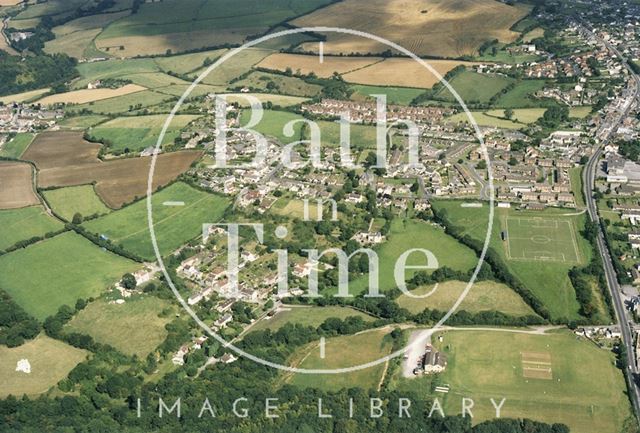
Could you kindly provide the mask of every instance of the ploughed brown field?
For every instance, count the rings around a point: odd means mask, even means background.
[[[8,162],[0,161],[0,209],[11,209],[24,207],[34,205],[39,203],[32,186],[32,168],[29,164],[25,163]]]
[[[39,169],[38,182],[39,187],[67,186],[96,183],[96,191],[107,205],[112,208],[119,208],[135,199],[145,196],[147,191],[147,181],[152,157],[140,157],[102,161],[97,156],[101,145],[84,140],[82,132],[68,131],[60,132],[46,132],[38,135],[22,158],[34,162]],[[167,184],[189,168],[192,162],[202,155],[200,151],[181,151],[158,155],[153,182],[154,189]]]

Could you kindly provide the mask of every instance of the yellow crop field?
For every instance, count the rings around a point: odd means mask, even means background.
[[[0,97],[0,102],[5,104],[14,103],[29,102],[48,92],[49,92],[50,88],[43,88],[11,95],[4,96]]]
[[[381,61],[383,59],[376,57],[347,57],[323,56],[322,64],[318,55],[304,55],[281,53],[277,53],[269,56],[262,60],[257,66],[259,67],[273,70],[284,71],[289,67],[295,73],[308,74],[313,71],[318,77],[330,77],[336,72],[343,74],[363,68]]]
[[[342,76],[346,81],[358,84],[375,85],[396,86],[422,88],[430,88],[439,81],[439,78],[428,69],[414,60],[409,58],[390,58],[383,61],[349,73]],[[467,62],[444,60],[424,60],[442,76],[452,69],[459,65],[465,65],[470,66],[474,63]]]
[[[85,89],[52,95],[45,97],[38,101],[39,102],[46,105],[60,103],[68,103],[81,104],[125,95],[145,90],[147,88],[134,84],[128,84],[117,89],[104,88],[94,89]]]
[[[353,29],[373,33],[396,43],[420,55],[429,55],[443,57],[456,57],[475,54],[480,45],[487,40],[497,39],[503,42],[513,42],[519,34],[510,30],[511,26],[530,12],[531,6],[519,3],[514,6],[492,0],[344,0],[294,20],[290,23],[300,27],[309,26],[329,26]],[[325,53],[381,53],[389,47],[375,41],[346,34],[330,33],[324,48]],[[317,51],[317,44],[303,44],[304,51]]]

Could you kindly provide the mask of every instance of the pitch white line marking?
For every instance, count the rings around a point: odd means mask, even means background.
[[[183,206],[186,204],[182,201],[166,201],[162,203],[165,206]]]

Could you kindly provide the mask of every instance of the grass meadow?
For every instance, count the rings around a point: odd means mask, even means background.
[[[35,135],[30,133],[18,133],[13,139],[3,144],[0,148],[0,157],[16,158],[16,159],[20,158],[26,149],[34,139]]]
[[[255,326],[251,328],[252,331],[266,329],[270,329],[274,331],[289,323],[294,324],[299,324],[305,326],[311,326],[315,328],[321,325],[326,319],[331,318],[345,319],[348,317],[360,317],[367,321],[374,320],[371,316],[356,310],[347,307],[333,306],[319,307],[295,306],[286,306],[286,305],[272,317],[260,321]]]
[[[488,103],[490,99],[501,91],[514,81],[514,79],[500,75],[481,74],[470,71],[464,71],[454,76],[454,77],[449,83],[465,103]],[[455,97],[447,88],[443,86],[436,96],[452,102],[456,101]]]
[[[136,263],[101,249],[82,237],[72,232],[68,232],[0,257],[0,286],[28,313],[40,320],[55,313],[62,304],[73,306],[79,298],[95,297],[110,285],[116,283],[124,273],[133,271],[138,267]]]
[[[168,302],[152,296],[143,297],[130,298],[123,304],[110,303],[103,299],[96,300],[75,316],[64,328],[66,332],[74,332],[89,335],[97,342],[110,345],[125,354],[137,356],[143,358],[163,342],[168,333],[164,327],[171,319],[171,314],[161,318],[159,313],[172,305]]]
[[[62,223],[46,214],[45,210],[40,206],[30,206],[22,208],[5,210],[0,210],[0,250],[6,249],[20,241],[36,237],[44,236],[46,233],[58,231],[64,228]]]
[[[84,360],[89,352],[71,346],[63,342],[41,335],[19,347],[11,348],[0,346],[0,381],[4,384],[0,388],[0,397],[11,395],[19,397],[25,394],[35,396],[46,392],[67,376],[76,365]],[[17,362],[22,359],[27,359],[31,366],[31,373],[15,372]]]
[[[331,369],[344,368],[376,360],[391,353],[392,344],[388,333],[392,330],[388,328],[379,328],[352,335],[327,338],[325,344],[325,358],[320,357],[319,342],[313,342],[298,351],[290,361],[292,366],[308,369]],[[343,374],[285,374],[284,381],[289,384],[305,388],[316,388],[328,391],[333,391],[345,388],[377,389],[385,371],[385,365],[382,363],[375,366]]]
[[[42,193],[54,212],[68,221],[72,221],[74,214],[79,213],[83,218],[97,214],[105,214],[111,211],[100,199],[96,193],[92,185],[83,185],[47,190]]]
[[[188,241],[197,237],[202,234],[202,223],[213,223],[219,221],[230,202],[225,198],[197,190],[184,183],[176,182],[152,196],[154,226],[159,248],[163,255],[172,252]],[[126,249],[146,259],[151,260],[155,257],[148,227],[146,200],[142,200],[103,217],[82,224],[87,230],[108,237],[114,244],[121,245]],[[169,201],[179,201],[184,202],[184,206],[166,206],[162,204]]]
[[[514,316],[536,315],[534,311],[510,288],[504,284],[490,281],[475,282],[457,310],[462,310],[474,313],[485,311],[497,311]],[[406,309],[413,313],[418,313],[427,308],[443,311],[448,311],[461,295],[468,282],[464,281],[448,281],[439,284],[437,289],[432,295],[422,299],[416,299],[403,294],[396,300],[401,307]],[[410,293],[422,297],[433,290],[434,284],[416,289]]]

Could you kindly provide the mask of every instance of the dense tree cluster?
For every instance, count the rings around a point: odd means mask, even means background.
[[[53,87],[66,82],[77,76],[76,64],[77,60],[64,54],[42,55],[28,56],[24,58],[17,56],[12,56],[1,50],[0,51],[0,95],[4,95],[22,92],[30,90],[48,87]]]
[[[0,289],[0,344],[10,347],[16,347],[22,345],[27,340],[35,338],[41,330],[40,325],[37,320],[28,315],[19,305],[14,302],[8,294]]]

